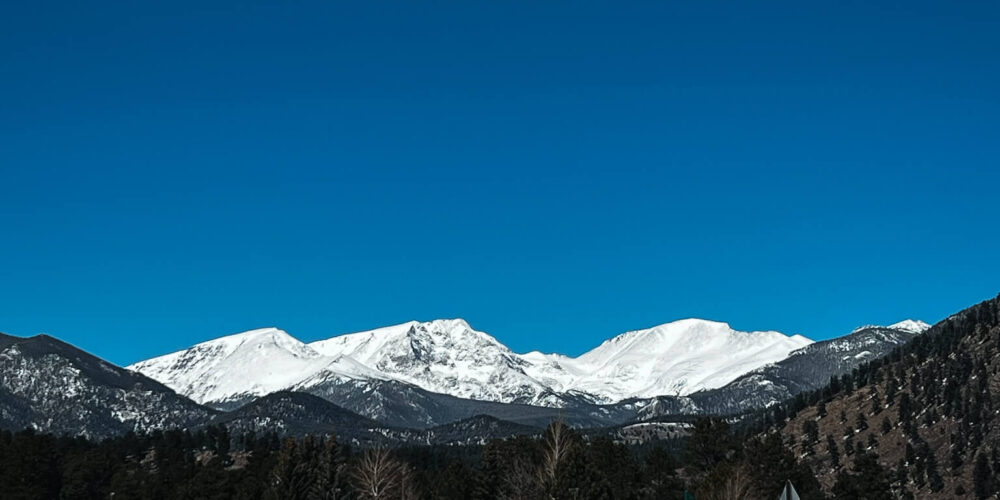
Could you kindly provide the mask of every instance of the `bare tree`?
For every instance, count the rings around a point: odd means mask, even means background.
[[[539,476],[540,482],[551,497],[554,497],[554,490],[557,480],[560,466],[565,463],[576,444],[571,430],[561,421],[555,421],[548,427],[543,440],[543,460]]]
[[[728,469],[724,475],[706,489],[700,492],[698,496],[699,499],[703,498],[707,500],[749,500],[754,497],[751,495],[752,483],[751,477],[746,467],[742,465]]]
[[[380,448],[366,450],[357,464],[353,467],[351,475],[355,489],[360,498],[374,500],[410,500],[418,497],[414,486],[410,469],[405,464],[394,458],[388,450]]]

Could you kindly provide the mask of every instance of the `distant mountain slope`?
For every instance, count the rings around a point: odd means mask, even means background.
[[[492,439],[505,438],[521,435],[537,435],[542,433],[543,428],[510,422],[486,415],[480,415],[424,430],[425,442],[429,444],[460,444],[464,445],[483,444]]]
[[[294,389],[316,395],[363,415],[373,418],[388,425],[415,428],[427,428],[481,415],[489,415],[502,420],[543,427],[553,420],[562,418],[571,425],[583,427],[609,425],[631,419],[635,414],[627,411],[616,411],[604,410],[601,406],[585,403],[560,408],[467,399],[425,390],[413,385],[396,381],[364,380],[346,381],[333,380],[322,383],[310,382]]]
[[[115,366],[70,345],[45,335],[23,338],[0,334],[0,427],[16,429],[30,427],[40,431],[100,438],[129,432],[166,428],[188,428],[202,423],[215,412],[179,395],[164,385],[143,375]]]
[[[383,444],[396,444],[398,439],[394,437],[387,437],[385,425],[335,405],[319,397],[303,393],[281,391],[264,396],[230,412],[220,414],[211,420],[213,424],[223,424],[234,434],[249,432],[261,433],[268,432],[276,432],[283,435],[332,434],[342,441],[369,446]]]
[[[752,371],[722,387],[701,392],[691,395],[692,400],[703,412],[715,414],[732,414],[776,404],[804,391],[814,390],[827,384],[832,376],[839,376],[850,371],[862,363],[887,355],[891,350],[908,342],[927,326],[920,327],[914,322],[886,327],[870,326],[862,327],[843,337],[815,343],[794,351],[785,359]]]
[[[329,434],[334,435],[341,441],[358,446],[393,446],[407,444],[478,444],[493,438],[500,438],[523,434],[536,434],[541,432],[541,428],[501,420],[491,416],[479,415],[423,430],[389,426],[347,410],[310,394],[282,391],[262,397],[231,412],[218,415],[212,420],[212,424],[223,424],[233,433],[256,432],[276,432],[283,435]]]
[[[775,409],[781,417],[792,412],[793,417],[781,426],[787,444],[817,472],[824,487],[830,491],[840,477],[842,487],[849,487],[859,473],[873,474],[872,467],[855,471],[854,458],[860,453],[874,453],[883,469],[882,478],[890,483],[896,497],[937,498],[993,498],[1000,490],[1000,484],[995,481],[996,471],[1000,469],[1000,428],[997,424],[1000,405],[1000,296],[964,310],[942,321],[885,357],[860,366],[852,373],[806,398],[817,403],[800,409],[794,406]]]

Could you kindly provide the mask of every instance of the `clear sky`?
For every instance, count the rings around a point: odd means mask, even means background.
[[[536,349],[577,354],[618,333],[690,316],[721,320],[739,329],[774,329],[821,339],[848,333],[854,326],[918,318],[931,322],[1000,292],[1000,4],[993,2],[564,2],[284,2],[220,5],[216,2],[37,2],[5,2],[0,16],[0,331],[21,336],[47,332],[122,365],[251,327],[277,326],[306,341],[413,319],[462,317],[519,351]]]

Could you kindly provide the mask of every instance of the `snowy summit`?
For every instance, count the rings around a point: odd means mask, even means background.
[[[474,329],[463,319],[447,319],[424,322],[413,321],[368,331],[340,335],[307,344],[276,328],[254,330],[198,344],[185,350],[136,363],[128,368],[142,373],[201,403],[225,404],[286,389],[308,390],[313,383],[336,381],[397,381],[430,391],[470,399],[561,407],[566,396],[602,403],[616,402],[627,398],[686,394],[721,386],[754,369],[785,358],[791,352],[813,342],[799,335],[788,336],[774,331],[740,332],[721,322],[687,319],[618,335],[578,357],[533,352],[518,355],[489,334]]]

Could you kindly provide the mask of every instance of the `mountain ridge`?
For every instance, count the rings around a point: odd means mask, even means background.
[[[0,427],[25,427],[99,437],[132,430],[200,426],[208,419],[234,421],[234,410],[244,415],[240,425],[258,427],[274,420],[265,415],[270,408],[290,433],[317,428],[301,417],[312,414],[323,420],[331,415],[307,395],[318,397],[357,416],[394,429],[427,429],[486,415],[464,428],[498,429],[488,418],[509,422],[500,427],[510,430],[515,426],[544,427],[555,418],[580,428],[610,427],[661,416],[735,413],[768,405],[795,392],[812,388],[909,339],[912,332],[882,328],[853,333],[837,340],[806,344],[781,361],[764,365],[721,387],[699,391],[685,396],[628,397],[609,404],[592,394],[572,389],[580,381],[552,382],[553,374],[568,373],[575,377],[588,368],[574,358],[555,354],[514,353],[484,332],[476,332],[465,321],[412,322],[388,328],[405,349],[394,359],[391,350],[370,342],[394,342],[375,334],[335,337],[338,347],[311,346],[276,328],[262,328],[210,340],[161,357],[158,363],[139,371],[123,369],[46,335],[28,339],[0,335],[0,364],[6,375],[0,382]],[[483,400],[428,390],[356,361],[345,350],[359,351],[396,364],[397,369],[433,370],[439,365],[455,365],[484,355],[466,347],[481,344],[494,350],[483,364],[511,371],[506,375],[537,384],[526,403]],[[616,346],[613,354],[653,351],[645,342],[673,342],[661,351],[686,356],[685,344],[720,342],[724,348],[731,335],[754,344],[753,336],[794,339],[775,332],[735,332],[726,323],[686,319],[666,327],[627,332],[602,344]],[[615,369],[628,364],[609,355],[598,360]],[[160,369],[164,384],[141,374],[154,368]],[[170,386],[186,389],[188,393],[211,403],[207,408]],[[84,400],[74,400],[66,387],[83,388]],[[502,385],[503,377],[490,377],[485,383]],[[790,359],[809,370],[789,369]],[[771,390],[762,389],[759,377],[766,377]],[[412,439],[413,432],[395,435],[400,439]],[[306,396],[273,396],[292,391]],[[357,438],[368,441],[363,428]],[[583,358],[590,367],[601,363]],[[458,342],[441,352],[440,346]],[[698,336],[703,329],[711,335]]]
[[[781,359],[794,350],[813,342],[800,335],[787,336],[778,332],[738,332],[724,323],[691,318],[619,334],[577,357],[535,352],[518,354],[487,333],[475,330],[463,319],[415,321],[304,343],[276,328],[256,329],[196,344],[190,348],[143,361],[127,366],[162,382],[201,403],[220,404],[285,389],[309,390],[303,383],[312,379],[347,381],[360,379],[395,380],[432,391],[469,399],[557,407],[564,406],[566,397],[583,398],[599,405],[637,397],[650,397],[666,394],[681,395],[724,385],[747,371]]]
[[[32,428],[39,431],[101,438],[132,431],[173,427],[184,428],[197,425],[214,414],[215,410],[201,406],[152,378],[114,365],[62,341],[44,334],[31,337],[17,337],[0,334],[0,428]]]

